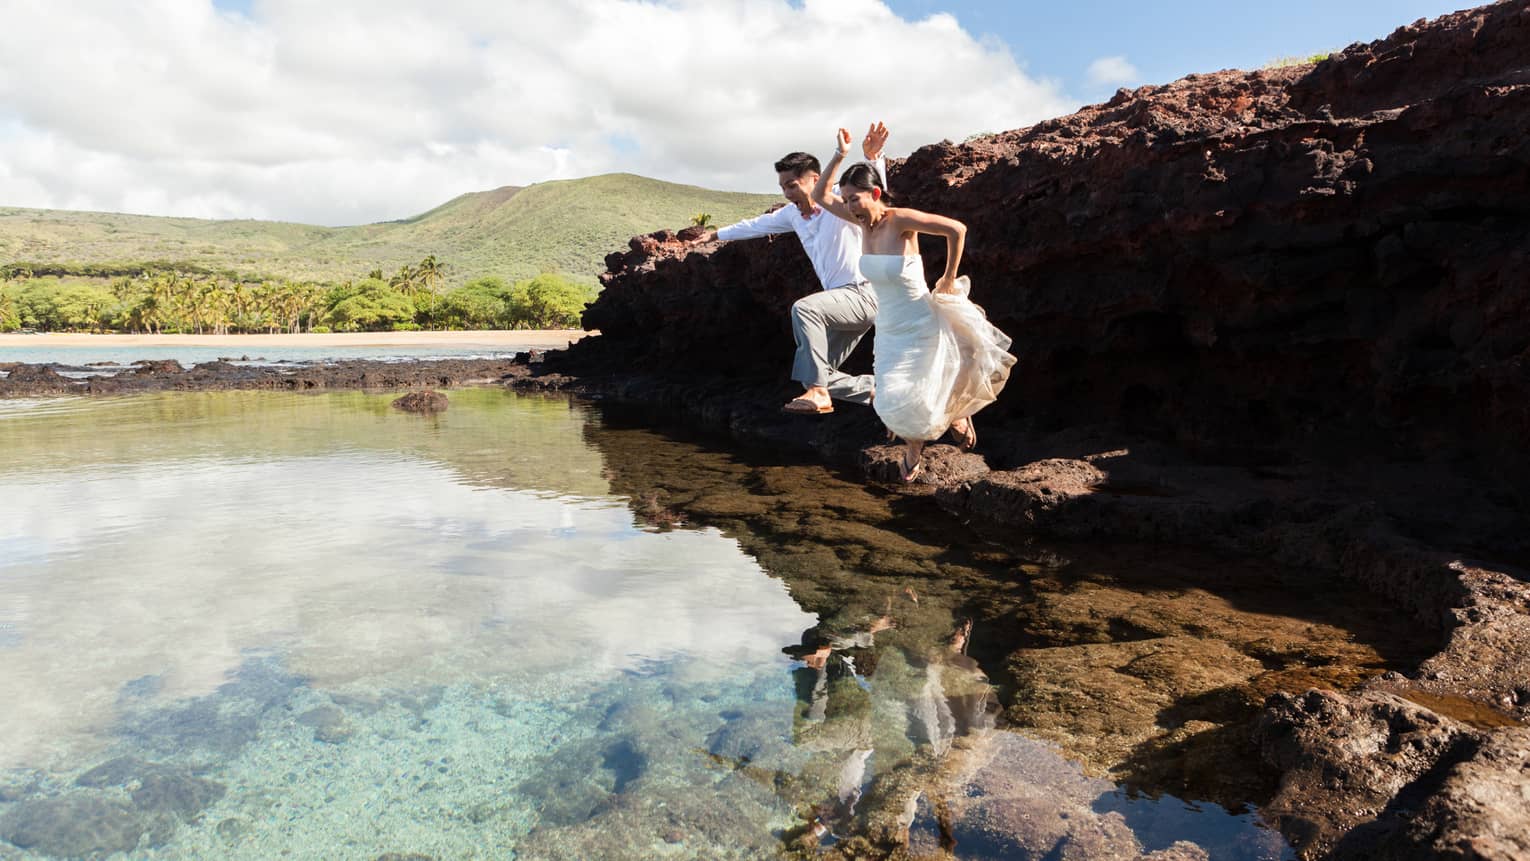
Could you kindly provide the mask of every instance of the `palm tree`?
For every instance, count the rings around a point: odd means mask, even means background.
[[[165,318],[165,308],[162,300],[152,292],[142,298],[135,307],[130,318],[135,326],[140,326],[151,333],[157,333]]]
[[[303,315],[307,316],[308,331],[311,331],[315,320],[318,316],[328,291],[323,285],[315,283],[305,284],[302,293],[302,305],[299,312],[299,323]]]
[[[390,281],[390,285],[405,295],[413,295],[419,283],[418,274],[414,268],[406,264],[401,266],[398,272]]]
[[[261,326],[271,333],[276,333],[278,326],[280,298],[283,285],[274,281],[264,281],[254,289],[254,300],[261,322]]]
[[[421,261],[415,270],[417,277],[427,290],[434,292],[436,287],[443,279],[446,273],[446,265],[437,261],[436,255],[429,255]]]

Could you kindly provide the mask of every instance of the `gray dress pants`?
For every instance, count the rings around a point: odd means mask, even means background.
[[[850,376],[838,368],[849,357],[861,339],[873,327],[877,309],[876,296],[870,284],[862,283],[827,290],[802,298],[792,305],[792,325],[797,347],[791,377],[805,386],[824,386],[833,399],[865,405],[871,402],[873,391],[873,375]]]

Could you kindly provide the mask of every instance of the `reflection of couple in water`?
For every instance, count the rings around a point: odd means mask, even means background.
[[[965,622],[943,643],[928,648],[917,645],[919,637],[896,644],[877,642],[878,635],[898,628],[889,610],[876,619],[837,634],[822,627],[811,631],[799,655],[804,665],[797,672],[799,705],[794,722],[793,738],[799,746],[828,756],[827,776],[832,773],[833,794],[817,804],[800,838],[802,848],[815,847],[832,833],[842,837],[859,830],[904,845],[921,796],[932,806],[943,844],[952,842],[951,825],[946,814],[951,748],[960,738],[994,728],[992,686],[975,661],[966,654],[972,622]],[[870,809],[858,811],[866,794]]]
[[[833,400],[872,404],[888,431],[906,443],[900,470],[906,482],[919,477],[923,445],[949,431],[964,450],[977,443],[972,415],[997,397],[1015,360],[1006,352],[1011,342],[967,298],[967,278],[958,278],[967,227],[952,219],[890,204],[881,152],[888,132],[881,123],[872,125],[861,146],[868,162],[846,168],[833,189],[830,178],[850,151],[851,135],[841,128],[826,172],[812,155],[794,152],[774,164],[788,207],[720,229],[716,236],[727,241],[792,231],[799,236],[824,289],[793,304],[792,315],[797,348],[792,375],[806,391],[784,407],[790,413],[819,414],[833,412]],[[927,286],[916,239],[920,233],[946,238],[946,266],[932,293]],[[839,370],[863,335],[875,324],[873,376],[851,376]]]

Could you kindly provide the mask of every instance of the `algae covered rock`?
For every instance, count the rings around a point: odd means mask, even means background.
[[[392,406],[403,411],[424,414],[431,414],[445,411],[449,405],[448,399],[441,393],[431,390],[422,390],[405,395],[393,401]]]

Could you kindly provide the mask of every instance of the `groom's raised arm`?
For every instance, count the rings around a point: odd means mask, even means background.
[[[890,191],[885,158],[883,151],[887,140],[890,134],[884,123],[879,121],[872,124],[862,142],[862,150],[864,158],[873,164],[882,183],[884,189]]]
[[[793,232],[793,225],[790,219],[790,205],[788,204],[768,213],[719,228],[716,233],[717,238],[723,240],[736,240],[756,238],[768,235]]]

